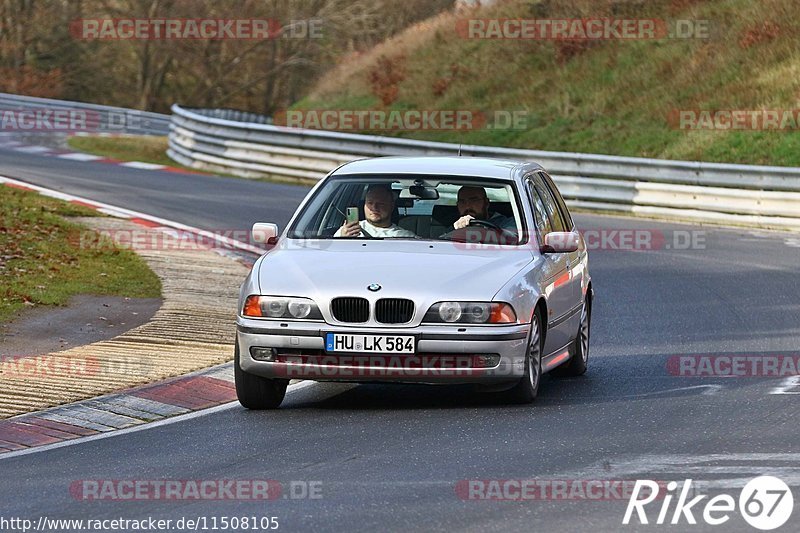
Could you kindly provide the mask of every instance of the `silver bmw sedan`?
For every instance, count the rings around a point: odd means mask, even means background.
[[[279,407],[291,379],[357,382],[474,383],[522,404],[535,400],[543,373],[576,376],[587,370],[593,292],[586,247],[558,190],[544,169],[536,163],[461,157],[385,157],[348,162],[331,172],[310,191],[283,232],[271,223],[255,223],[252,237],[267,244],[268,251],[259,258],[240,289],[234,366],[239,403],[252,410]]]

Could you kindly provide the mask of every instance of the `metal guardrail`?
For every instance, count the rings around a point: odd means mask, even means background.
[[[568,202],[575,207],[596,211],[627,212],[640,215],[681,220],[771,228],[800,230],[800,168],[725,164],[651,159],[562,152],[554,152],[432,142],[378,136],[289,128],[249,120],[246,114],[225,110],[194,110],[172,105],[168,155],[185,166],[248,177],[274,177],[317,181],[335,167],[345,162],[366,156],[421,156],[454,155],[474,156],[537,161],[551,173]]]
[[[48,127],[47,122],[55,111],[67,112],[77,115],[82,119],[81,126],[71,132],[135,134],[144,135],[168,135],[171,115],[134,110],[125,108],[77,102],[34,97],[4,93],[0,93],[0,113],[12,112],[14,116],[5,116],[6,121],[15,120],[21,122],[11,130],[22,133],[33,132],[39,133],[51,131],[55,132],[64,131],[52,125]],[[34,124],[35,118],[25,117],[25,112],[40,112],[38,116],[41,124]]]
[[[238,122],[245,122],[261,124],[272,124],[273,122],[271,117],[259,114],[230,109],[194,109],[193,111],[198,114],[208,117]]]

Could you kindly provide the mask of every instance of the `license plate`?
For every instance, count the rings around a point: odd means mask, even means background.
[[[415,353],[415,339],[413,336],[391,335],[340,334],[336,333],[326,333],[326,352],[388,353],[409,354]]]

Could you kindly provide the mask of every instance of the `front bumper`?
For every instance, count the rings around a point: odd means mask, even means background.
[[[318,322],[294,322],[255,320],[239,317],[237,321],[237,341],[240,352],[240,366],[245,372],[269,378],[303,379],[323,381],[370,382],[376,381],[420,383],[500,383],[518,380],[524,373],[524,362],[529,324],[519,324],[504,326],[420,326],[409,328],[382,328],[333,326]],[[387,355],[335,354],[325,353],[325,333],[351,333],[385,335],[412,335],[416,337],[416,353],[412,355]],[[278,354],[277,361],[255,360],[251,354],[251,347],[274,348]],[[500,356],[495,366],[485,366],[485,355]]]

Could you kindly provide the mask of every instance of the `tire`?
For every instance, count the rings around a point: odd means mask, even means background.
[[[241,369],[238,342],[235,349],[234,368],[235,386],[238,400],[243,407],[253,410],[275,409],[281,404],[285,396],[288,380],[284,379],[270,379],[248,373]]]
[[[538,309],[534,314],[528,339],[528,344],[525,359],[525,371],[524,375],[520,380],[509,392],[511,401],[515,403],[525,404],[533,402],[537,396],[542,374],[541,369],[541,360],[543,343],[541,323],[541,319]]]
[[[560,377],[573,377],[582,375],[586,372],[588,364],[591,317],[591,301],[587,295],[581,313],[581,317],[577,335],[570,349],[572,356],[568,362],[558,367],[552,371],[553,375]]]

